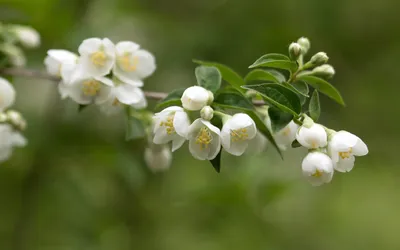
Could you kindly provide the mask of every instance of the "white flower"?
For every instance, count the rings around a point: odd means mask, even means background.
[[[213,94],[209,91],[202,87],[198,86],[193,86],[188,88],[184,91],[184,92],[181,98],[182,106],[186,109],[191,111],[195,111],[200,110],[212,101],[213,97]]]
[[[325,154],[320,152],[310,152],[304,159],[302,163],[302,170],[303,174],[307,179],[313,186],[319,186],[325,183],[329,183],[332,179],[333,175],[333,164],[331,158]]]
[[[300,128],[297,133],[296,138],[299,143],[303,146],[309,149],[313,149],[325,147],[327,146],[327,134],[324,128],[324,127],[319,124],[314,123],[308,128],[304,126],[300,127]]]
[[[296,138],[296,133],[299,127],[300,126],[293,121],[290,122],[290,123],[283,128],[277,132],[273,134],[273,136],[277,144],[281,150],[286,150],[293,142]],[[271,121],[268,116],[266,123],[266,124],[269,129],[272,130]]]
[[[201,160],[212,160],[217,156],[220,151],[221,147],[220,130],[209,122],[200,118],[197,119],[190,125],[188,134],[189,144],[189,149],[194,158]]]
[[[22,45],[28,48],[34,48],[39,46],[41,41],[40,36],[40,35],[36,30],[31,27],[28,26],[14,25],[13,28],[16,35],[18,39]]]
[[[154,128],[154,133],[155,135],[153,141],[156,144],[164,144],[172,141],[172,151],[179,149],[183,144],[185,142],[189,127],[190,123],[190,120],[187,114],[181,107],[175,106],[171,106],[158,113],[153,116]]]
[[[162,172],[167,170],[170,168],[172,160],[172,154],[170,150],[167,146],[163,145],[158,146],[152,145],[152,147],[148,148],[145,149],[144,158],[147,165],[151,171],[156,172]]]
[[[0,124],[0,162],[3,162],[7,160],[12,154],[14,147],[24,147],[27,143],[25,138],[18,132],[14,131],[10,125],[6,124]]]
[[[20,130],[24,130],[26,127],[26,122],[25,120],[19,112],[12,110],[8,110],[6,113],[7,120],[11,125]]]
[[[337,171],[342,172],[347,172],[351,171],[354,166],[355,156],[363,156],[368,154],[368,148],[364,142],[358,137],[346,131],[339,131],[334,134],[329,142],[328,151],[334,163],[334,167]]]
[[[47,52],[47,56],[44,61],[47,71],[50,75],[61,77],[62,75],[62,65],[65,64],[71,64],[73,65],[77,63],[78,57],[77,55],[69,51],[65,50],[58,50],[52,49]]]
[[[67,87],[67,92],[70,98],[76,102],[80,104],[85,105],[93,103],[97,104],[101,104],[107,101],[110,95],[113,84],[112,80],[104,77],[99,77],[95,78],[89,77],[84,77],[86,78],[81,78],[65,86]]]
[[[251,140],[249,142],[248,149],[247,147],[246,153],[253,154],[260,154],[265,151],[267,147],[269,142],[267,138],[259,131],[257,131],[256,136]]]
[[[78,50],[81,57],[80,61],[80,65],[85,72],[91,76],[95,77],[104,76],[109,74],[115,62],[115,46],[110,40],[106,38],[102,39],[96,38],[90,38],[83,41]]]
[[[256,126],[253,120],[246,114],[242,113],[238,113],[233,116],[228,120],[224,124],[222,128],[221,135],[221,140],[223,148],[229,153],[236,156],[239,156],[243,154],[247,148],[250,140],[251,140],[256,136],[257,130]]]
[[[119,42],[116,46],[116,62],[113,69],[113,73],[119,78],[123,81],[131,84],[135,84],[138,79],[143,79],[149,76],[154,72],[156,68],[155,59],[153,55],[146,50],[142,50],[138,44],[128,41]]]
[[[0,111],[3,111],[13,105],[15,100],[16,93],[14,88],[9,81],[1,77],[0,78]]]

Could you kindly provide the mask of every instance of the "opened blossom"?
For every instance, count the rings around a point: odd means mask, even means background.
[[[334,167],[336,171],[343,172],[347,172],[351,171],[354,166],[355,156],[364,156],[368,154],[368,148],[366,144],[357,136],[346,131],[341,131],[334,133],[332,137],[329,142],[328,149],[330,155],[334,163]]]
[[[9,81],[1,77],[0,78],[0,111],[3,111],[13,105],[15,100],[16,93],[14,88]]]
[[[189,149],[193,157],[199,160],[212,160],[217,156],[221,149],[220,129],[213,125],[208,121],[198,118],[190,125],[187,137],[189,140]]]
[[[221,140],[223,148],[229,153],[233,155],[239,156],[243,154],[246,150],[248,146],[250,141],[255,137],[257,133],[257,129],[255,124],[253,120],[246,114],[242,113],[238,113],[233,116],[226,121],[223,126],[221,132]]]
[[[136,84],[138,79],[139,80],[143,79],[149,76],[154,72],[156,68],[155,59],[153,55],[149,52],[145,50],[141,49],[139,45],[133,42],[128,41],[119,42],[116,46],[116,61],[113,70],[114,75],[123,81],[127,83]]]
[[[66,50],[62,50],[52,49],[47,52],[47,55],[44,61],[47,71],[50,75],[61,77],[61,75],[63,64],[75,64],[78,59],[77,55],[71,52]]]
[[[154,127],[154,137],[153,142],[156,144],[164,144],[172,141],[172,151],[179,149],[185,141],[189,130],[190,120],[188,116],[184,110],[180,107],[176,106],[171,106],[154,115],[153,119]]]
[[[332,179],[334,171],[332,161],[330,157],[323,153],[319,152],[310,152],[304,159],[302,163],[302,168],[303,176],[314,186],[319,186],[325,183],[329,183]]]
[[[109,74],[114,65],[115,61],[115,47],[113,43],[107,38],[102,39],[98,38],[91,38],[84,40],[78,49],[80,56],[80,66],[82,71],[89,75],[93,77],[97,77],[104,76]]]
[[[296,138],[299,143],[303,146],[309,149],[313,149],[325,147],[327,146],[327,134],[324,127],[322,125],[315,123],[313,123],[310,127],[302,126],[299,129],[296,135]]]
[[[97,78],[89,77],[84,77],[76,80],[67,85],[69,97],[76,102],[83,105],[93,104],[101,104],[107,101],[110,96],[111,89],[114,85],[111,79],[104,77],[95,77]]]

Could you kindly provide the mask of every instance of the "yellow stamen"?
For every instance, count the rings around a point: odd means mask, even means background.
[[[291,131],[290,127],[285,127],[287,128],[284,128],[283,132],[282,132],[284,136],[290,136],[288,135],[292,132]]]
[[[160,126],[162,126],[166,127],[167,134],[170,135],[174,133],[175,133],[175,129],[173,123],[174,115],[170,115],[166,120],[167,121],[164,121],[160,122]]]
[[[130,53],[125,53],[124,55],[118,58],[118,62],[120,67],[125,71],[130,72],[136,71],[139,62],[139,58],[136,56],[132,57]]]
[[[116,98],[115,98],[112,103],[112,106],[116,106],[120,105],[120,103],[118,99]]]
[[[95,80],[88,80],[83,83],[82,92],[83,90],[84,95],[89,96],[93,96],[97,95],[101,88],[101,83]]]
[[[105,65],[107,58],[106,54],[102,51],[98,51],[91,54],[90,58],[93,64],[97,67],[103,67]]]
[[[234,142],[239,141],[243,141],[248,139],[248,135],[247,130],[246,128],[241,128],[243,129],[231,130],[230,136],[231,134],[231,141]]]
[[[212,141],[213,139],[211,133],[207,127],[202,127],[199,132],[196,138],[196,144],[200,144],[200,149],[202,150],[207,149],[209,145]]]
[[[318,171],[320,170],[316,169],[315,173],[312,174],[313,177],[321,177],[323,175],[323,171]]]
[[[344,152],[339,152],[339,156],[343,159],[350,158],[352,154],[352,148],[349,148],[349,150]]]

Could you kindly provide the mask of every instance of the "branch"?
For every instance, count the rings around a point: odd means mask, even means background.
[[[0,69],[0,73],[4,75],[13,76],[17,76],[31,78],[35,78],[48,80],[52,81],[57,82],[61,81],[61,77],[53,76],[45,72],[43,72],[35,70],[20,68],[6,68],[4,69]],[[167,93],[162,92],[144,91],[146,97],[150,99],[156,100],[160,100],[165,98],[167,95]],[[254,105],[259,106],[265,105],[265,103],[261,100],[254,100],[253,103]]]

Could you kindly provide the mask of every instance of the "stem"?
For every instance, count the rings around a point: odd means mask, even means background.
[[[17,76],[22,77],[33,78],[49,80],[55,82],[59,83],[57,82],[61,81],[61,77],[53,76],[47,73],[35,70],[22,68],[2,68],[4,69],[0,69],[0,74],[11,76]],[[162,92],[148,91],[144,91],[145,96],[149,99],[157,100],[161,100],[165,98],[167,95],[167,93]],[[254,100],[253,103],[256,106],[261,106],[265,105],[265,102],[261,100]]]

